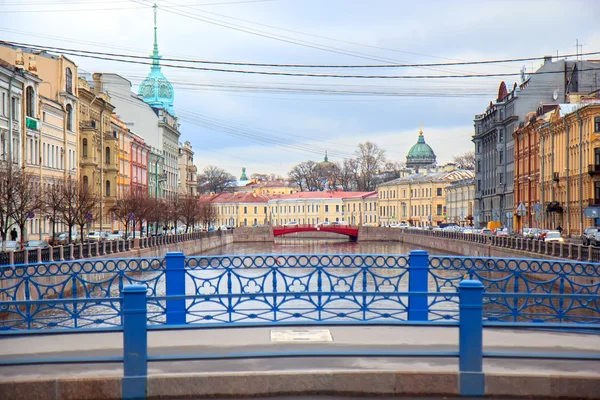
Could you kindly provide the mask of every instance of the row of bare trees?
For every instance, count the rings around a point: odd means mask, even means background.
[[[88,186],[70,178],[53,182],[41,184],[39,176],[28,173],[19,168],[0,167],[0,234],[4,247],[11,230],[17,226],[21,233],[20,238],[22,244],[25,240],[26,222],[38,214],[49,220],[51,228],[51,242],[56,243],[56,225],[62,223],[68,230],[68,242],[73,236],[73,231],[76,226],[82,235],[86,226],[98,218],[99,199]],[[154,232],[159,232],[158,228],[177,227],[179,223],[185,224],[186,232],[198,225],[208,227],[215,224],[218,217],[216,208],[210,202],[202,202],[196,196],[182,196],[168,201],[149,197],[148,192],[143,191],[132,191],[119,199],[108,211],[127,231],[129,226],[138,227],[140,232],[145,225],[147,234],[150,227],[154,226]]]
[[[94,211],[98,203],[96,196],[86,187],[74,180],[60,181],[42,186],[38,176],[24,171],[19,168],[12,168],[2,167],[0,171],[0,234],[5,244],[9,233],[13,228],[18,227],[21,233],[20,238],[22,244],[25,239],[26,225],[27,221],[37,215],[43,215],[49,220],[52,228],[52,241],[54,242],[56,234],[55,228],[57,223],[63,223],[68,227],[70,239],[74,227],[78,225],[82,233],[86,224],[94,219]]]
[[[145,232],[148,236],[151,230],[156,233],[176,228],[181,224],[185,225],[185,233],[197,226],[210,227],[216,223],[218,216],[217,209],[211,202],[201,201],[195,196],[180,196],[170,200],[151,198],[146,191],[139,191],[133,190],[117,201],[110,211],[125,229],[125,236],[127,237],[130,223],[134,228],[134,237],[136,231]]]

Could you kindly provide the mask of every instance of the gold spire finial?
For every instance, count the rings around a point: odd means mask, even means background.
[[[423,135],[422,125],[423,126],[422,122],[421,121],[420,124],[420,129],[419,134],[422,135]]]

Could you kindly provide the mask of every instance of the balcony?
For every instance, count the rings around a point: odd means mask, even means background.
[[[600,174],[600,164],[590,164],[592,165],[588,165],[588,174],[592,176]]]

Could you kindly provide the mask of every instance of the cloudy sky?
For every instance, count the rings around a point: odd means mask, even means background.
[[[163,57],[258,63],[328,65],[369,65],[399,63],[431,63],[516,58],[575,53],[577,39],[585,52],[600,51],[600,0],[433,1],[369,0],[158,0],[159,49]],[[175,87],[175,109],[181,123],[182,141],[189,140],[195,149],[195,161],[199,168],[217,164],[238,176],[242,166],[253,172],[286,174],[294,164],[309,159],[320,160],[327,150],[332,161],[351,156],[358,143],[370,140],[385,149],[391,161],[403,161],[411,145],[415,143],[421,121],[426,139],[438,156],[438,162],[450,161],[453,155],[470,150],[473,115],[482,112],[497,93],[499,83],[504,79],[510,86],[521,77],[396,79],[334,78],[262,75],[162,68]],[[0,37],[10,41],[132,55],[148,55],[152,48],[152,0],[1,0],[0,5]],[[225,68],[243,70],[320,74],[396,76],[428,76],[503,73],[518,73],[524,65],[529,72],[538,68],[540,61],[489,65],[394,68],[290,68],[231,66]],[[86,72],[116,72],[133,81],[135,91],[149,70],[147,66],[71,56]]]

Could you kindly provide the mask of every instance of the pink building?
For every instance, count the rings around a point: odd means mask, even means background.
[[[148,193],[148,168],[149,154],[151,150],[150,146],[146,144],[144,139],[131,131],[132,136],[131,149],[131,191],[139,190]]]

